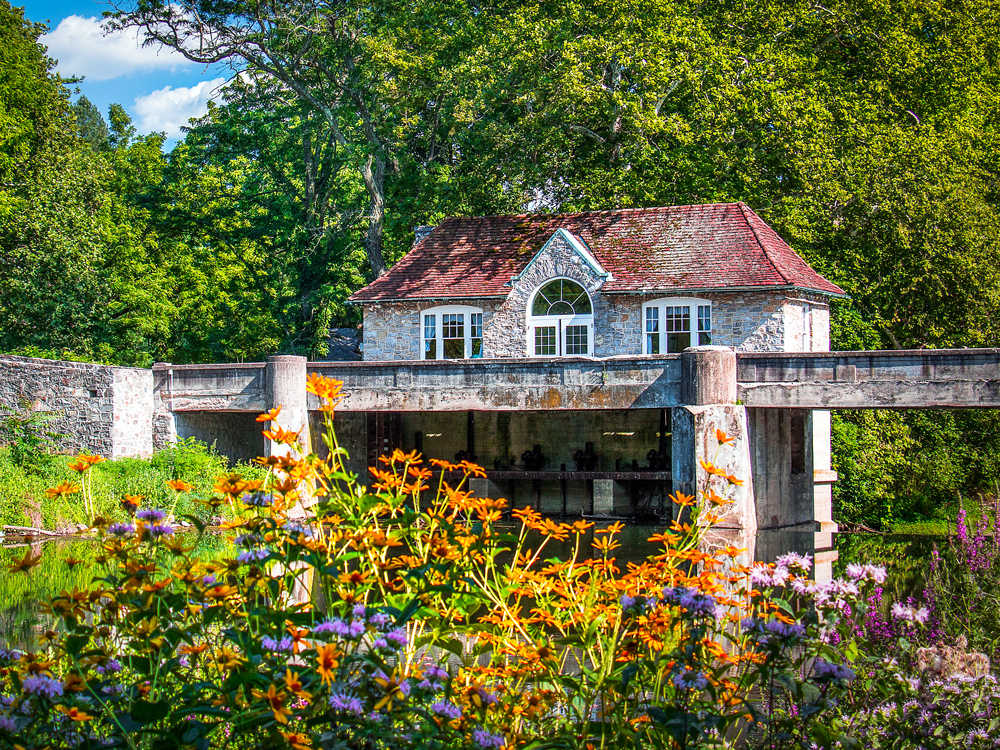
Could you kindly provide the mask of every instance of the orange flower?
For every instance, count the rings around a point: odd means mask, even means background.
[[[300,650],[301,650],[308,646],[306,639],[310,632],[309,630],[295,627],[291,625],[286,625],[286,630],[292,638],[293,644],[293,654],[298,654]]]
[[[401,682],[394,672],[392,676],[385,679],[381,678],[375,678],[375,683],[383,690],[384,694],[374,706],[374,710],[378,711],[384,708],[391,712],[393,701],[401,701],[405,699],[406,695],[401,686]]]
[[[58,706],[57,708],[72,721],[83,722],[92,720],[94,717],[75,707],[67,708],[64,706]]]
[[[724,445],[735,442],[735,438],[727,436],[726,432],[720,429],[716,429],[715,434],[720,445]]]
[[[683,507],[692,506],[695,504],[695,497],[686,495],[678,490],[677,492],[668,496],[672,502]]]
[[[334,404],[340,401],[343,397],[341,390],[343,386],[343,382],[333,378],[321,376],[317,373],[312,373],[308,378],[306,384],[306,391],[312,393],[322,399]]]
[[[30,548],[28,548],[25,553],[24,557],[19,560],[12,563],[9,569],[13,572],[27,572],[40,563],[41,555],[33,556],[31,554]]]
[[[595,530],[595,534],[608,534],[615,535],[620,533],[624,528],[624,523],[617,521],[604,528]]]
[[[252,693],[255,698],[264,698],[272,711],[276,721],[282,724],[288,724],[288,717],[293,713],[283,705],[286,693],[277,690],[275,685],[271,684],[266,693],[253,688]]]
[[[182,480],[176,479],[165,482],[168,487],[178,492],[186,492],[192,489],[193,485]]]
[[[725,475],[726,480],[730,485],[741,486],[743,485],[745,480],[736,477],[732,475]]]
[[[79,455],[76,461],[69,464],[69,468],[82,474],[98,463],[105,461],[105,459],[96,455]]]
[[[311,737],[304,733],[279,731],[283,738],[292,746],[293,750],[312,750]]]
[[[326,644],[318,649],[317,654],[317,671],[321,678],[324,684],[331,682],[334,678],[334,671],[339,665],[339,658],[340,654],[336,647],[332,644]]]
[[[56,487],[47,489],[45,492],[46,498],[55,499],[70,494],[76,493],[80,491],[80,485],[66,481],[64,481]]]
[[[284,683],[289,690],[298,697],[308,701],[312,697],[310,693],[304,690],[304,686],[298,674],[292,672],[290,668],[286,668],[286,673],[283,678]]]
[[[721,469],[717,467],[711,462],[706,461],[702,459],[699,459],[699,463],[705,471],[711,475],[725,476],[725,472]]]
[[[273,408],[267,412],[256,417],[256,422],[269,422],[276,421],[282,407],[281,404],[275,408]]]

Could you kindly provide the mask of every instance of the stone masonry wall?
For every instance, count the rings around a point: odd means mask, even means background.
[[[560,277],[571,279],[581,284],[591,297],[594,317],[594,349],[596,356],[606,356],[601,353],[601,342],[609,336],[604,327],[608,318],[607,301],[599,293],[604,281],[569,244],[562,236],[556,236],[522,273],[519,279],[512,283],[509,295],[503,302],[492,319],[490,329],[487,333],[484,315],[484,340],[488,335],[490,346],[484,341],[484,350],[497,353],[488,356],[509,357],[523,357],[528,355],[527,340],[526,312],[534,292],[547,281]]]
[[[126,456],[150,456],[153,449],[152,423],[153,419],[153,378],[151,370],[142,370],[116,367],[112,369],[113,378],[113,457]]]
[[[2,356],[0,360],[0,406],[19,410],[26,399],[31,409],[56,413],[59,417],[48,424],[50,430],[66,435],[59,442],[60,448],[68,453],[89,452],[109,458],[127,455],[147,455],[151,450],[152,374],[149,370],[11,356]]]
[[[591,296],[594,316],[593,356],[640,355],[643,347],[642,305],[646,302],[670,297],[663,294],[633,295],[601,294],[604,281],[562,237],[557,236],[533,261],[518,280],[512,283],[510,293],[505,300],[465,300],[364,304],[364,359],[369,361],[420,359],[420,311],[444,304],[469,305],[483,309],[483,357],[528,357],[526,335],[526,311],[533,292],[549,279],[560,277],[570,278],[582,284]],[[829,347],[829,305],[822,296],[814,295],[756,292],[687,294],[678,292],[677,297],[695,297],[712,301],[712,345],[733,346],[737,351],[754,352],[781,351],[827,351]]]

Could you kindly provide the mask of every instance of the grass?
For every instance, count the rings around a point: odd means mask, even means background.
[[[119,502],[124,495],[142,495],[145,504],[170,510],[177,516],[193,515],[203,520],[211,520],[211,511],[199,502],[210,498],[216,476],[234,471],[248,478],[262,478],[265,472],[261,467],[244,464],[232,466],[211,447],[191,438],[154,453],[150,458],[124,458],[105,461],[91,469],[96,513],[112,519],[124,519]],[[44,491],[64,481],[79,482],[79,475],[67,467],[73,457],[62,455],[47,455],[35,471],[15,463],[10,448],[0,448],[0,525],[40,526],[49,530],[61,530],[88,523],[80,493],[50,500]],[[165,485],[171,479],[181,479],[193,485],[192,491],[179,496]]]

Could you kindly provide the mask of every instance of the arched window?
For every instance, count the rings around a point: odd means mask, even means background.
[[[644,354],[678,353],[691,346],[711,345],[712,317],[712,306],[709,300],[689,298],[666,298],[644,303],[643,308]]]
[[[444,306],[421,311],[421,348],[423,359],[450,359],[479,358],[483,357],[482,338],[483,314],[481,309],[467,306]]]
[[[532,298],[527,319],[527,341],[528,351],[531,356],[565,356],[588,355],[592,354],[593,326],[592,303],[586,290],[578,283],[569,279],[560,278],[548,281],[537,290]]]

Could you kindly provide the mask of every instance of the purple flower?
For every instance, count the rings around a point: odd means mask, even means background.
[[[129,536],[135,532],[135,527],[130,523],[115,523],[110,526],[108,530],[111,535],[121,537]]]
[[[268,636],[261,637],[261,645],[263,649],[274,652],[291,652],[293,645],[291,637],[285,636],[279,641]]]
[[[425,678],[433,682],[441,683],[448,679],[448,672],[439,666],[435,665],[431,665],[424,670],[423,675]]]
[[[389,645],[384,637],[379,637],[374,640],[372,645],[374,649],[389,649]]]
[[[708,682],[707,678],[702,672],[686,669],[676,674],[672,677],[672,681],[675,687],[682,690],[691,690],[700,691],[706,689]]]
[[[100,675],[115,674],[122,670],[122,664],[117,659],[110,659],[107,663],[96,668],[96,672]]]
[[[717,602],[714,597],[693,590],[689,590],[677,598],[677,604],[686,610],[688,614],[695,616],[714,615]]]
[[[336,632],[337,625],[338,623],[343,624],[338,620],[324,620],[312,628],[312,632],[317,635],[327,633]]]
[[[833,682],[839,684],[852,681],[855,677],[855,671],[845,665],[834,664],[823,659],[816,659],[814,666],[815,677],[818,682]]]
[[[151,522],[158,522],[164,519],[166,515],[164,511],[156,508],[143,508],[136,512],[135,517],[141,520]]]
[[[210,574],[202,578],[201,582],[203,586],[207,587],[211,587],[216,583],[217,579],[214,574]]]
[[[246,493],[241,499],[244,504],[251,507],[269,507],[273,502],[273,496],[262,492]]]
[[[260,549],[246,550],[242,552],[237,556],[237,560],[241,563],[246,564],[250,564],[264,560],[269,556],[270,551],[261,547]]]
[[[366,613],[366,608],[364,604],[359,603],[354,605],[352,609],[352,616],[355,618],[364,618]]]
[[[331,693],[329,700],[329,704],[334,710],[343,712],[355,716],[361,716],[363,712],[364,708],[360,699],[352,694],[337,690]]]
[[[22,683],[23,689],[28,693],[51,699],[63,695],[63,686],[61,682],[45,676],[35,676],[24,679]]]
[[[885,567],[868,564],[863,564],[852,563],[847,566],[846,571],[847,576],[857,581],[872,580],[880,584],[886,580],[887,574]]]
[[[451,720],[455,720],[460,718],[462,712],[458,706],[451,702],[446,700],[442,700],[434,703],[430,706],[432,712]]]
[[[14,719],[6,716],[0,716],[0,730],[5,731],[12,734],[18,731],[18,726]]]
[[[483,729],[478,729],[473,732],[473,740],[477,746],[486,750],[498,750],[504,747],[506,743],[502,736],[493,734]]]
[[[623,595],[620,599],[620,603],[623,610],[627,610],[635,606],[636,601],[634,597],[627,595]]]
[[[234,541],[234,545],[241,547],[254,547],[259,545],[262,541],[258,535],[250,533],[245,533],[237,536]]]
[[[389,615],[385,613],[378,613],[369,618],[370,624],[379,629],[387,629],[393,622],[393,618]]]
[[[351,639],[356,639],[361,637],[366,632],[367,628],[364,622],[360,620],[353,620],[348,627],[348,637]]]
[[[0,648],[0,664],[8,664],[12,662],[20,660],[22,655],[20,651],[13,649]]]
[[[152,524],[148,530],[151,536],[156,539],[166,536],[174,535],[174,528],[168,525],[162,524]]]
[[[408,642],[408,638],[404,629],[398,628],[387,633],[385,637],[387,641],[400,648],[402,648],[406,646]]]
[[[797,570],[801,573],[808,573],[812,566],[812,558],[808,555],[801,555],[795,552],[790,552],[775,559],[778,567],[794,570]]]

